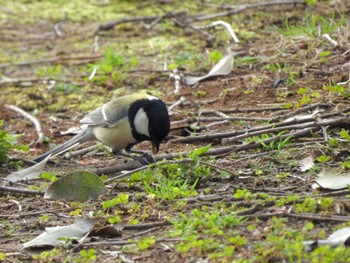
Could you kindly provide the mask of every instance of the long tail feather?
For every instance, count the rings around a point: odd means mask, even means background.
[[[63,153],[67,151],[77,145],[88,141],[94,140],[94,138],[93,133],[92,133],[90,128],[86,128],[88,129],[85,129],[63,144],[54,149],[47,152],[33,159],[33,161],[38,162],[42,161],[43,160],[48,156],[51,154],[51,157],[53,157]]]

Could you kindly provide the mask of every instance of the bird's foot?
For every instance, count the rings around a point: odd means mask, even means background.
[[[147,152],[143,152],[141,156],[139,155],[134,155],[132,156],[135,161],[139,161],[142,165],[149,165],[153,163],[156,163],[156,161],[153,156],[149,153]]]

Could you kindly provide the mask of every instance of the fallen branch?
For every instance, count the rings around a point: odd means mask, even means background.
[[[78,62],[80,63],[84,63],[84,64],[90,61],[93,61],[97,59],[102,57],[104,55],[101,55],[97,54],[92,56],[72,57],[61,57],[59,56],[51,58],[42,59],[38,60],[28,61],[16,63],[8,63],[0,64],[0,68],[6,68],[12,66],[28,66],[38,64],[54,63],[57,62],[62,61],[81,60],[85,60],[82,62]]]
[[[170,12],[160,15],[147,16],[135,17],[125,18],[107,22],[100,25],[92,34],[92,35],[96,35],[99,31],[105,31],[113,29],[115,26],[126,23],[145,22],[149,22],[158,21],[160,17],[161,18],[164,19],[173,17],[177,17],[186,15],[186,11],[181,11],[177,12]]]
[[[224,118],[220,117],[189,117],[183,120],[176,121],[172,122],[172,125],[177,125],[186,123],[187,124],[191,124],[195,122],[214,122],[226,120],[229,121],[271,121],[271,118],[265,118],[249,117],[241,116],[243,117],[236,116],[238,117],[228,117]]]
[[[36,131],[38,135],[38,140],[37,138],[36,144],[41,144],[44,142],[45,136],[43,132],[42,133],[42,128],[40,123],[38,119],[37,119],[33,116],[25,111],[21,109],[16,106],[12,105],[5,105],[5,107],[18,113],[29,120],[34,124]]]
[[[178,142],[185,143],[191,143],[201,141],[208,141],[229,138],[231,138],[226,141],[231,142],[254,136],[279,131],[296,129],[300,129],[312,127],[319,127],[333,125],[333,126],[350,123],[347,117],[337,118],[339,119],[330,120],[316,121],[315,118],[303,119],[305,120],[287,122],[275,124],[238,131],[222,133],[208,134],[172,139],[168,142],[174,143]],[[320,117],[321,118],[327,115],[325,115]]]
[[[20,194],[31,195],[39,195],[43,196],[45,193],[41,191],[32,190],[16,188],[10,187],[0,186],[0,192],[8,192]]]
[[[201,14],[189,15],[184,11],[174,12],[168,12],[164,14],[160,15],[146,16],[135,17],[125,18],[107,22],[100,25],[92,34],[92,36],[96,35],[99,31],[105,31],[113,29],[115,26],[126,23],[149,22],[158,22],[163,19],[173,18],[173,17],[182,22],[181,24],[187,24],[191,25],[193,22],[214,19],[221,17],[229,16],[235,14],[242,12],[249,9],[261,7],[266,6],[278,5],[291,4],[305,4],[304,0],[281,0],[275,1],[253,4],[247,4],[238,6],[229,6],[232,10],[224,12],[206,15]]]
[[[349,123],[350,120],[347,118],[336,118],[338,119],[330,120],[325,120],[321,121],[309,122],[303,124],[299,124],[284,126],[262,130],[254,132],[243,134],[232,138],[228,138],[224,141],[223,142],[224,144],[228,144],[239,141],[243,139],[268,133],[272,133],[277,132],[289,130],[302,129],[310,128],[315,127],[319,127],[319,128],[327,126],[337,126],[343,124]]]
[[[302,219],[314,221],[319,221],[344,222],[348,222],[350,221],[350,217],[348,216],[323,216],[315,214],[305,214],[307,213],[302,214],[283,212],[275,212],[273,213],[255,214],[247,215],[243,216],[247,218],[251,218],[268,219],[274,217],[288,217]]]
[[[244,151],[245,150],[258,148],[262,146],[262,144],[268,144],[274,141],[278,142],[285,139],[289,137],[296,138],[308,135],[312,132],[314,132],[320,128],[314,126],[313,128],[305,129],[301,131],[296,132],[279,136],[275,136],[258,142],[254,142],[242,145],[243,146],[227,146],[216,148],[210,149],[201,156],[215,156],[219,155],[228,154],[234,152]],[[105,168],[101,168],[93,170],[94,173],[99,174],[109,174],[118,172],[126,170],[130,170],[135,169],[142,167],[140,163],[136,161],[132,161],[125,164],[118,165],[110,167]],[[155,156],[155,160],[158,161],[166,159],[166,160],[170,160],[184,156],[188,155],[191,151],[186,151],[184,152],[176,153],[172,153],[161,155]],[[121,177],[117,179],[124,178],[125,176],[121,175]]]

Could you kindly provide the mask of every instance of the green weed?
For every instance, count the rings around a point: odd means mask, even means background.
[[[79,252],[80,256],[76,258],[75,257],[75,262],[82,263],[86,263],[90,262],[95,261],[97,257],[96,254],[96,250],[94,249],[89,249],[87,250],[82,250]]]
[[[169,64],[168,67],[169,69],[173,69],[181,67],[184,67],[193,68],[200,63],[205,66],[209,63],[203,59],[201,55],[192,52],[182,51],[184,52],[179,52],[173,59],[173,63]]]
[[[329,156],[322,155],[318,157],[317,160],[319,163],[324,163],[330,160],[331,157]]]
[[[264,65],[262,68],[262,70],[269,70],[275,72],[281,71],[282,72],[286,72],[290,70],[290,64],[286,62],[282,64],[282,65],[278,63]]]
[[[157,237],[146,237],[138,241],[137,242],[138,251],[142,251],[147,249],[155,244],[157,239],[155,238]]]
[[[50,182],[54,182],[58,179],[54,173],[50,172],[46,172],[44,171],[40,176],[39,178],[46,180],[48,180]]]
[[[118,194],[118,196],[116,198],[102,202],[101,205],[102,205],[102,209],[110,209],[117,205],[122,204],[127,204],[129,201],[129,195],[127,194]]]
[[[331,33],[336,30],[339,26],[344,25],[345,21],[345,17],[341,16],[337,21],[334,12],[332,16],[329,20],[317,14],[307,14],[303,24],[291,25],[287,16],[285,20],[285,24],[283,29],[277,27],[277,31],[281,34],[285,36],[298,36],[303,35],[314,36],[318,36],[319,32],[322,34]]]
[[[152,187],[145,181],[144,183],[145,189],[147,193],[155,196],[161,199],[169,200],[173,200],[177,198],[186,198],[192,196],[194,196],[198,194],[196,190],[195,191],[196,184],[197,186],[198,179],[191,185],[188,184],[187,180],[184,180],[180,178],[179,179],[175,178],[160,177],[157,182],[155,186],[156,187]]]
[[[53,248],[52,250],[46,251],[41,252],[39,255],[34,255],[31,257],[35,260],[45,262],[55,262],[59,261],[59,259],[62,255],[63,252],[58,248]]]
[[[214,51],[211,51],[209,55],[210,61],[214,64],[218,63],[221,59],[222,59],[223,55],[220,51],[216,50],[212,50]]]
[[[15,150],[28,151],[30,147],[23,145],[18,145],[17,143],[17,139],[22,135],[17,135],[11,134],[8,132],[4,130],[0,130],[0,164],[8,161],[8,157],[7,155],[10,151]],[[0,126],[2,126],[4,121],[0,120],[0,121]]]
[[[279,142],[273,141],[269,142],[271,143],[266,143],[262,141],[269,139],[273,136],[269,134],[263,134],[259,136],[253,136],[249,138],[245,139],[245,140],[247,143],[259,141],[262,146],[265,149],[269,151],[275,151],[276,149],[276,154],[275,152],[274,157],[277,157],[280,153],[283,148],[287,145],[289,141],[292,137],[288,137],[285,139],[283,141],[281,137]],[[283,132],[278,133],[278,136],[282,136],[285,131],[281,131]]]
[[[323,90],[329,91],[330,93],[334,93],[338,95],[342,96],[346,98],[350,98],[350,93],[349,89],[340,85],[334,85],[328,84],[330,85],[325,85],[323,86]]]
[[[200,179],[204,178],[210,174],[210,167],[201,163],[201,155],[207,151],[211,146],[206,146],[193,151],[186,156],[190,159],[179,158],[173,162],[168,162],[153,164],[147,169],[133,174],[130,180],[130,184],[133,185],[137,181],[142,181],[147,193],[160,199],[169,200],[173,200],[179,198],[185,198],[197,195],[196,186]]]
[[[120,52],[116,52],[114,47],[108,47],[105,52],[104,58],[96,64],[89,64],[87,69],[91,72],[96,69],[96,74],[90,81],[100,85],[104,85],[108,80],[112,80],[116,83],[122,81],[124,76],[122,72],[123,71],[129,70],[139,64],[139,60],[137,56],[131,56],[127,58]]]
[[[226,214],[222,214],[217,211],[208,212],[194,209],[190,216],[180,213],[181,219],[177,219],[171,220],[174,229],[170,231],[170,235],[174,237],[181,237],[184,239],[176,247],[179,252],[185,253],[190,252],[196,254],[206,252],[208,252],[208,258],[215,258],[225,256],[232,256],[235,251],[235,247],[243,246],[247,242],[245,238],[236,234],[234,228],[244,222],[243,218],[237,216],[233,213]]]

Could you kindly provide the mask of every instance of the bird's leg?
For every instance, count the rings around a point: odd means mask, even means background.
[[[139,161],[142,165],[148,165],[154,163],[156,163],[156,161],[153,156],[149,153],[144,151],[137,150],[133,150],[132,147],[133,146],[127,146],[129,147],[125,148],[125,151],[116,151],[118,152],[113,151],[113,153],[115,153],[134,159],[135,161]]]
[[[133,155],[134,160],[140,161],[139,162],[143,165],[148,165],[152,163],[156,163],[156,161],[153,156],[149,153],[145,151],[135,150],[132,149],[132,146],[128,146],[125,150],[128,152],[135,154],[137,154],[138,155]]]

